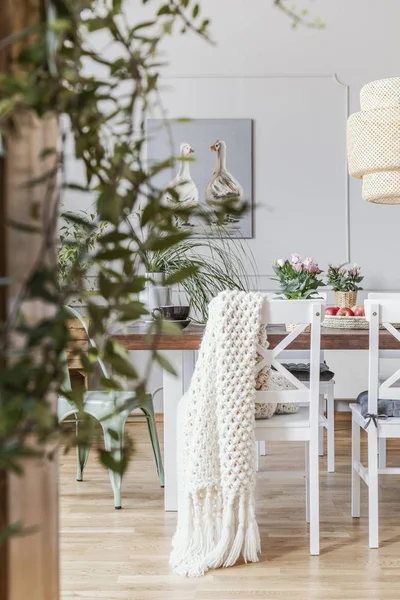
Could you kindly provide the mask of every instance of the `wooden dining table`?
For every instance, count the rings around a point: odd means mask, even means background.
[[[205,327],[191,324],[178,335],[163,335],[148,337],[147,332],[147,326],[143,324],[138,324],[113,333],[111,338],[117,340],[126,350],[149,350],[156,345],[158,351],[162,353],[178,375],[176,376],[163,369],[164,422],[164,458],[165,480],[165,511],[177,511],[177,478],[176,455],[177,434],[176,427],[178,404],[185,391],[185,379],[184,374],[188,364],[193,369],[195,362],[195,352],[199,349]],[[321,350],[368,350],[369,344],[369,330],[334,329],[321,327]],[[285,325],[267,327],[268,342],[272,348],[279,344],[287,335]],[[400,343],[386,330],[381,330],[380,335],[380,347],[382,351],[400,351]],[[310,333],[301,333],[286,350],[299,351],[309,350],[310,345]]]

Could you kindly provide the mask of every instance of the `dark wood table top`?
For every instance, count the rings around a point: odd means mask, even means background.
[[[369,340],[369,330],[334,329],[321,327],[321,350],[368,350]],[[156,339],[152,338],[152,343],[157,342],[157,348],[161,350],[197,350],[200,345],[205,326],[189,325],[179,336],[161,335]],[[110,336],[116,340],[128,350],[141,350],[148,349],[151,344],[145,339],[147,326],[143,324],[139,324],[126,328],[121,334],[117,331]],[[270,347],[275,347],[287,334],[284,324],[279,326],[271,326],[267,328]],[[386,330],[381,330],[380,335],[380,349],[385,350],[400,350],[400,343]],[[291,350],[305,350],[310,348],[310,334],[303,333],[287,348]]]

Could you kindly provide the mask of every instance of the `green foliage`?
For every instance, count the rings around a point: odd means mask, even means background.
[[[362,282],[364,278],[361,274],[361,270],[355,262],[352,267],[346,270],[344,264],[335,266],[330,263],[327,273],[327,284],[331,286],[334,291],[348,292],[349,291],[358,291],[362,289],[358,284]]]
[[[299,255],[293,253],[291,261],[280,259],[274,263],[273,268],[277,276],[274,280],[279,282],[280,286],[280,291],[284,294],[287,299],[306,299],[316,297],[318,288],[326,285],[318,277],[322,272],[319,268],[317,263],[311,258],[302,260]]]
[[[295,29],[299,26],[307,27],[310,28],[321,29],[325,27],[325,23],[318,17],[310,17],[308,9],[299,9],[291,3],[291,0],[273,0],[275,6],[285,14],[290,19],[292,28]]]
[[[69,316],[63,307],[78,296],[85,303],[93,334],[100,341],[98,354],[112,375],[103,379],[102,384],[109,390],[127,389],[140,396],[145,395],[146,381],[139,376],[126,351],[107,336],[110,323],[138,320],[147,311],[138,298],[146,286],[144,257],[147,252],[171,249],[185,238],[176,226],[177,216],[172,208],[161,205],[162,192],[150,185],[153,170],[167,168],[165,164],[154,165],[148,173],[143,162],[146,110],[159,102],[158,82],[160,72],[159,47],[171,32],[191,31],[207,39],[208,21],[202,17],[199,5],[192,0],[170,1],[147,22],[135,22],[125,11],[125,1],[101,2],[94,0],[53,0],[57,15],[45,14],[49,3],[44,3],[38,23],[0,42],[2,48],[18,44],[10,59],[7,72],[0,75],[0,132],[7,144],[7,137],[17,131],[21,111],[29,111],[39,118],[52,114],[59,120],[61,136],[60,144],[37,150],[46,165],[44,174],[32,181],[19,181],[20,185],[43,190],[41,209],[33,211],[34,223],[28,226],[18,223],[13,225],[43,239],[32,271],[23,285],[6,323],[1,324],[0,357],[0,469],[21,473],[23,461],[31,456],[41,455],[50,440],[64,437],[66,451],[78,441],[82,444],[98,432],[82,412],[84,389],[78,388],[64,394],[79,408],[79,436],[59,428],[53,408],[63,382],[63,364],[66,346],[81,358],[84,371],[91,373],[95,356],[84,352],[74,341],[68,328]],[[70,191],[93,194],[95,198],[92,213],[63,214],[58,251],[54,250],[61,199]],[[148,203],[146,237],[141,237],[135,230],[127,231],[126,219],[144,201]],[[103,450],[100,457],[104,465],[123,474],[131,449],[128,444],[119,460]],[[72,143],[84,177],[79,179],[66,171],[67,138],[69,154]],[[32,301],[39,302],[51,317],[34,320],[24,317]],[[91,32],[100,32],[108,42],[106,48],[95,49]],[[156,349],[156,336],[151,336],[151,361],[164,361]],[[87,280],[89,271],[98,274],[96,285],[88,290]],[[1,541],[20,530],[16,525],[2,533]],[[174,276],[179,282],[192,271],[182,271]],[[18,336],[18,346],[10,347],[9,340]],[[154,333],[167,325],[156,322]],[[166,164],[176,164],[173,156]]]
[[[98,241],[103,234],[106,228],[106,222],[96,223],[96,216],[93,212],[89,214],[81,209],[78,214],[67,212],[62,214],[62,223],[59,229],[59,243],[57,255],[59,284],[61,289],[71,291],[71,287],[75,285],[78,290],[84,280],[89,284],[89,272],[92,262],[92,255]],[[88,288],[93,290],[97,284],[94,280]]]
[[[79,387],[64,395],[79,408],[79,438],[59,428],[52,408],[62,386],[64,357],[67,344],[81,360],[85,371],[91,373],[94,356],[85,354],[74,342],[67,326],[69,316],[63,307],[78,295],[86,305],[93,335],[100,339],[99,354],[112,375],[102,381],[108,390],[128,389],[140,397],[145,395],[146,381],[139,376],[124,349],[107,337],[108,324],[138,319],[146,310],[138,299],[146,284],[144,273],[148,266],[148,256],[165,267],[170,279],[185,287],[193,304],[204,316],[204,308],[210,297],[222,288],[239,286],[241,266],[229,256],[229,249],[207,246],[216,265],[202,254],[202,245],[182,234],[176,224],[190,216],[191,209],[162,206],[163,191],[153,188],[152,178],[155,173],[175,165],[175,157],[146,170],[143,160],[146,111],[159,103],[160,49],[168,35],[190,31],[208,40],[209,19],[203,17],[200,5],[196,0],[170,0],[157,4],[153,17],[145,22],[132,22],[132,14],[126,14],[124,0],[101,2],[97,0],[55,0],[42,3],[37,23],[0,41],[0,46],[10,57],[7,72],[0,74],[0,132],[7,147],[7,137],[18,132],[21,113],[31,113],[39,119],[50,114],[58,118],[61,134],[60,143],[37,151],[49,167],[40,177],[19,184],[43,190],[42,203],[33,212],[34,224],[27,226],[16,222],[14,226],[43,238],[31,273],[23,283],[6,322],[1,324],[0,357],[0,469],[21,473],[23,459],[42,454],[47,443],[63,434],[66,451],[78,441],[82,444],[97,432],[82,411],[84,390]],[[54,246],[61,200],[68,189],[94,193],[93,216],[69,214],[62,227],[58,258],[61,273],[56,272],[57,258]],[[176,325],[161,321],[151,324],[148,334],[151,345],[150,362],[163,360],[156,350],[157,332],[180,333]],[[66,173],[67,137],[69,153],[71,140],[84,177],[78,180]],[[101,454],[103,464],[121,473],[125,470],[131,447],[126,447],[119,462],[104,450]],[[144,204],[142,225],[146,227],[146,236],[133,229],[127,233],[126,218]],[[26,319],[32,301],[45,308],[51,318]],[[87,291],[88,270],[100,274],[95,289]],[[96,50],[91,34],[99,35],[107,41],[104,47]],[[16,524],[2,534],[1,541],[20,530]],[[235,207],[226,205],[226,213],[236,214]],[[9,339],[18,339],[18,344],[10,348]]]
[[[209,223],[202,239],[194,236],[178,241],[175,245],[151,252],[147,252],[144,258],[147,265],[147,272],[162,272],[166,274],[166,285],[179,284],[178,289],[182,290],[191,308],[191,317],[195,316],[202,322],[206,322],[208,315],[208,304],[219,292],[228,289],[247,290],[251,288],[249,273],[257,274],[257,267],[249,246],[240,238],[231,238],[227,230],[223,227]]]

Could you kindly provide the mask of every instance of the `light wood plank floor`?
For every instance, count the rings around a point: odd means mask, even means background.
[[[303,467],[304,450],[301,444],[270,444],[268,457],[261,458],[257,494],[257,510],[263,550],[259,563],[212,571],[201,579],[186,579],[172,574],[168,564],[170,542],[175,526],[175,514],[163,512],[163,491],[159,487],[146,430],[144,424],[128,424],[127,431],[135,441],[135,455],[124,481],[123,510],[114,511],[108,475],[98,463],[93,452],[85,473],[85,482],[75,482],[75,456],[61,456],[61,539],[62,599],[147,600],[227,600],[242,599],[353,600],[357,599],[390,600],[400,599],[400,477],[381,477],[380,505],[381,509],[381,549],[368,550],[367,501],[366,487],[362,483],[362,518],[353,520],[350,516],[350,423],[342,418],[336,423],[336,474],[326,473],[326,458],[321,458],[321,554],[318,558],[309,556],[308,530],[305,520],[304,485],[302,478],[273,481],[266,479],[266,470],[284,468],[292,470]],[[388,466],[400,463],[400,446],[388,442]]]

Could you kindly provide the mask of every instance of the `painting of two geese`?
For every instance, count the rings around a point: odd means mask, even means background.
[[[233,214],[226,214],[222,229],[230,236],[253,238],[252,205],[253,201],[252,184],[252,119],[202,119],[180,120],[148,119],[147,124],[148,143],[147,150],[149,164],[164,161],[173,154],[177,159],[175,165],[171,170],[165,170],[155,176],[153,184],[164,191],[163,201],[168,204],[179,203],[183,206],[195,209],[186,223],[181,223],[182,228],[188,227],[195,234],[201,237],[210,233],[198,213],[206,211],[212,217],[227,201],[230,207],[242,207],[245,203],[250,209],[239,217]],[[211,229],[218,223],[216,219]]]

